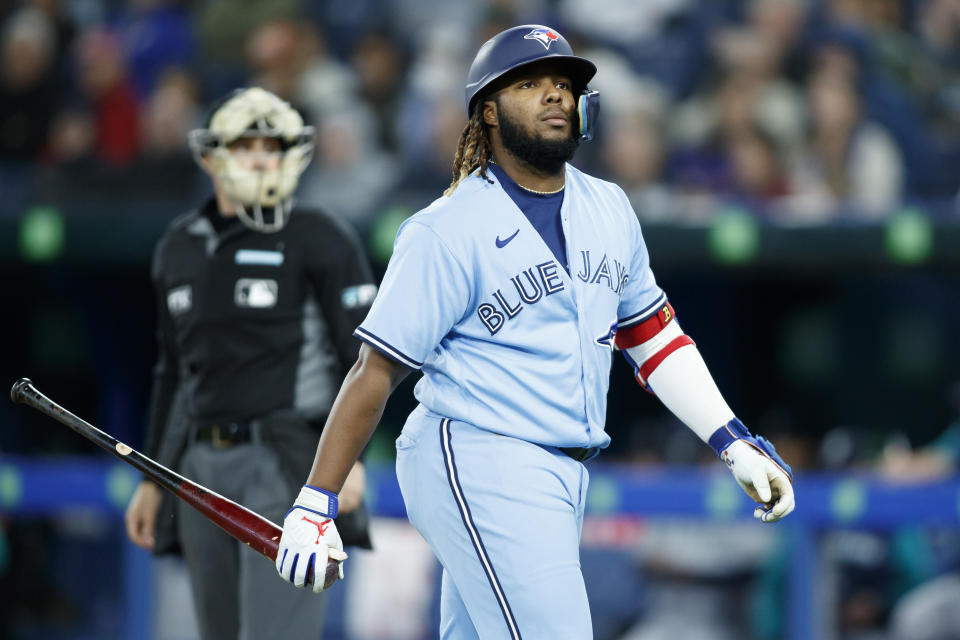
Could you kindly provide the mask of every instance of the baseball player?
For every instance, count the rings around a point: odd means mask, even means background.
[[[755,515],[764,522],[778,521],[794,508],[790,469],[767,441],[750,433],[724,401],[692,340],[682,330],[664,292],[657,286],[636,216],[620,187],[584,174],[568,164],[581,140],[591,138],[598,95],[586,88],[597,69],[576,55],[556,29],[526,24],[506,30],[484,43],[472,64],[466,86],[467,122],[455,155],[453,183],[443,196],[402,224],[377,298],[355,335],[365,343],[338,396],[321,438],[311,474],[284,522],[277,568],[283,578],[303,587],[307,572],[322,571],[327,548],[341,546],[335,525],[320,532],[308,519],[336,517],[343,480],[377,423],[390,392],[412,369],[424,372],[414,391],[419,402],[397,440],[397,473],[409,517],[443,565],[440,637],[453,639],[591,638],[591,620],[577,553],[589,477],[583,464],[610,443],[604,428],[607,389],[613,351],[618,350],[635,366],[637,382],[653,393],[725,461],[744,490],[759,503]]]
[[[313,150],[313,132],[290,105],[260,87],[235,91],[212,109],[208,125],[189,134],[197,160],[212,178],[215,195],[202,206],[176,219],[156,247],[152,271],[158,306],[159,359],[146,450],[160,462],[279,523],[311,465],[316,440],[342,379],[359,352],[351,331],[365,315],[376,291],[369,268],[353,234],[327,214],[294,207],[292,194]],[[130,540],[149,550],[166,551],[179,540],[189,573],[200,633],[205,640],[320,637],[325,604],[309,594],[295,594],[271,577],[272,569],[258,554],[235,541],[184,502],[176,501],[175,533],[168,528],[173,521],[161,506],[161,489],[146,479],[138,488],[125,514]],[[344,488],[344,509],[339,524],[347,543],[369,546],[366,518],[361,502],[364,487],[362,465],[356,464]],[[178,405],[185,417],[167,418]]]

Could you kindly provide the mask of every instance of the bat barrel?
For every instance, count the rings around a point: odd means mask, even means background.
[[[28,378],[22,378],[13,385],[11,392],[11,399],[16,403],[25,404],[34,408],[64,425],[113,454],[127,459],[129,463],[140,470],[145,471],[143,461],[138,458],[142,456],[123,443],[67,410],[43,394],[34,386]]]
[[[185,478],[161,465],[77,416],[47,397],[33,386],[29,379],[23,378],[15,383],[11,390],[11,399],[16,403],[25,404],[56,420],[103,449],[118,457],[146,475],[159,485],[177,494]]]
[[[14,403],[23,404],[27,401],[26,391],[28,388],[32,388],[32,381],[28,378],[22,378],[14,383],[11,389],[10,394],[11,399]]]
[[[15,403],[26,404],[52,418],[121,459],[143,473],[154,482],[181,498],[231,535],[244,542],[263,555],[275,559],[282,530],[275,524],[255,513],[187,479],[147,456],[137,451],[70,412],[38,391],[26,377],[15,382],[11,390],[11,398]]]

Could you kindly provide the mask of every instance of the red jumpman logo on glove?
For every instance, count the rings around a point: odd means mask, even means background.
[[[315,525],[318,529],[318,535],[315,544],[319,544],[320,537],[325,534],[326,529],[328,528],[331,522],[331,519],[327,519],[322,522],[317,522],[306,517],[302,517],[302,520],[310,523]]]

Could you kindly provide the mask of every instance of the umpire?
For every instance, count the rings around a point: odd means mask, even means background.
[[[315,444],[341,382],[359,353],[352,331],[364,318],[376,291],[371,272],[352,232],[326,214],[293,207],[292,194],[313,153],[313,130],[289,104],[261,88],[235,91],[213,108],[207,126],[189,134],[195,158],[212,179],[215,196],[199,208],[176,219],[155,248],[152,271],[158,310],[159,359],[156,368],[146,450],[150,455],[188,477],[280,524],[311,467]],[[126,511],[127,534],[135,544],[160,554],[181,547],[188,569],[201,636],[206,640],[320,637],[324,606],[309,591],[293,592],[275,578],[273,565],[217,528],[189,506],[167,497],[152,481],[141,482]],[[363,507],[364,475],[360,462],[350,471],[337,524],[346,544],[370,548],[366,514]]]

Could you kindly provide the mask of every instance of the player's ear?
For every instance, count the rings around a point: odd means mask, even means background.
[[[482,117],[484,122],[487,126],[498,127],[498,114],[496,101],[491,99],[483,102],[482,107]]]

